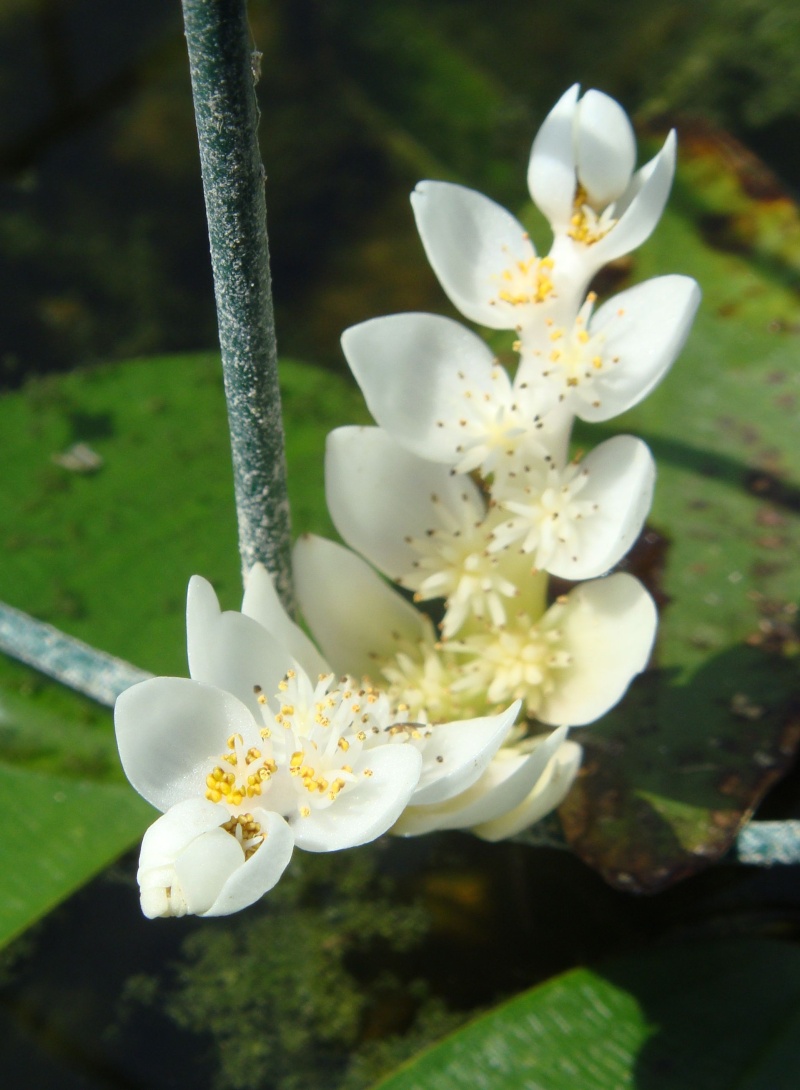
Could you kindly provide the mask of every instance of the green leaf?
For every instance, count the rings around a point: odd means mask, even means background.
[[[795,946],[762,940],[738,940],[691,944],[641,953],[609,964],[600,971],[579,968],[555,978],[484,1015],[424,1053],[379,1084],[376,1090],[587,1090],[677,1090],[794,1090],[800,1057],[800,951]]]
[[[660,388],[636,409],[606,428],[581,428],[579,440],[593,444],[613,432],[631,431],[650,442],[659,468],[651,525],[658,532],[643,541],[628,563],[653,589],[663,608],[654,664],[615,712],[579,735],[586,752],[583,774],[560,812],[570,846],[619,887],[653,892],[723,856],[765,792],[789,768],[800,737],[800,724],[793,709],[797,672],[796,603],[800,594],[800,482],[794,426],[800,394],[797,364],[797,299],[790,286],[800,265],[800,217],[787,199],[757,202],[729,165],[728,142],[707,140],[690,148],[674,202],[651,239],[627,266],[637,280],[669,270],[693,275],[703,286],[704,300],[687,347]],[[706,228],[710,216],[725,246],[709,246]],[[724,235],[719,210],[721,200],[730,211]],[[748,185],[753,186],[754,166],[749,162]]]
[[[7,501],[0,511],[0,536],[5,554],[0,575],[0,598],[140,667],[162,674],[185,674],[184,594],[190,575],[201,572],[216,585],[226,606],[237,607],[241,594],[225,405],[218,359],[210,354],[132,362],[34,381],[23,390],[0,398],[0,465]],[[0,944],[9,940],[134,843],[154,814],[126,783],[118,762],[110,712],[7,659],[0,657],[0,871],[6,876],[0,910]],[[282,374],[292,509],[297,531],[331,532],[322,491],[322,460],[327,430],[365,415],[344,381],[301,364],[284,363]],[[103,462],[95,471],[80,473],[50,460],[77,442],[86,443]]]

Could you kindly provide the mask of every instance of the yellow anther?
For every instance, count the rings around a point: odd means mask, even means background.
[[[342,771],[353,774],[352,773],[352,768],[349,764],[346,764],[342,765]]]
[[[206,798],[211,801],[216,803],[220,801],[222,797],[221,793],[217,790],[213,789],[209,789],[206,793]]]
[[[304,758],[304,751],[295,751],[290,758],[290,770],[299,770]]]
[[[554,329],[549,335],[549,339],[554,342],[562,338],[564,333],[563,329]]]
[[[293,705],[282,705],[280,710],[282,715],[287,716],[291,716],[295,714],[295,709]]]
[[[592,359],[592,366],[596,369],[601,369],[603,365],[603,361],[601,356],[594,356]]]
[[[248,751],[246,755],[246,764],[249,764],[258,759],[262,756],[261,751],[254,747],[251,747]]]
[[[271,736],[271,730],[268,728],[264,728],[260,730],[260,737],[264,740],[268,740]]]
[[[374,776],[373,775],[373,770],[367,768],[363,770],[363,774],[368,777]]]
[[[363,730],[358,732],[356,736],[358,740],[362,742],[365,741],[367,736],[365,730],[364,732]]]
[[[590,339],[587,331],[582,329],[578,334],[578,340],[583,344],[587,343]]]
[[[340,737],[337,744],[342,751],[347,752],[350,747],[350,743],[344,737]]]
[[[310,808],[306,806],[300,808],[300,814],[302,817],[306,817],[310,816],[311,812]]]
[[[237,744],[243,744],[243,739],[241,735],[237,733],[230,736],[227,740],[227,748],[233,750]]]

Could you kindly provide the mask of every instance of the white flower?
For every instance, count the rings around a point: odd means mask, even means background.
[[[489,618],[499,625],[505,619],[504,599],[518,598],[530,572],[530,563],[517,555],[501,558],[488,551],[498,519],[488,512],[482,494],[469,476],[455,474],[439,463],[427,461],[405,450],[380,428],[347,427],[334,430],[328,437],[326,456],[326,495],[332,521],[347,543],[400,585],[415,592],[415,601],[445,598],[448,610],[441,629],[445,638],[454,634],[469,617]]]
[[[635,249],[651,234],[661,215],[670,190],[675,166],[675,133],[671,132],[658,155],[634,174],[636,155],[635,135],[626,113],[615,100],[596,90],[588,90],[581,98],[578,84],[566,91],[543,123],[533,143],[528,170],[528,185],[533,200],[548,218],[556,239],[551,254],[556,265],[562,260],[581,268],[586,282],[600,266]]]
[[[582,725],[599,718],[621,698],[634,676],[646,667],[655,636],[657,616],[652,598],[637,579],[623,572],[579,585],[545,610],[543,590],[539,589],[539,607],[530,614],[513,614],[505,626],[478,629],[435,649],[427,621],[357,555],[332,542],[306,534],[295,544],[294,565],[298,597],[308,624],[335,668],[367,676],[377,685],[403,654],[415,656],[421,670],[424,652],[441,654],[445,667],[437,680],[446,683],[451,706],[488,711],[514,700],[523,700],[532,714],[543,723]],[[357,584],[364,609],[341,609],[340,586],[351,588]],[[360,621],[378,618],[366,637]]]
[[[315,684],[298,667],[291,667],[273,689],[270,684],[288,656],[255,622],[239,614],[216,614],[203,581],[195,581],[189,628],[195,673],[221,675],[248,700],[200,679],[154,678],[127,689],[118,699],[115,714],[118,747],[125,774],[142,796],[165,813],[144,836],[139,872],[143,911],[148,915],[222,915],[248,906],[273,886],[288,863],[294,845],[314,852],[354,847],[380,836],[395,822],[418,783],[423,760],[413,746],[393,746],[387,733],[392,725],[388,701],[375,692],[325,673]],[[251,639],[255,636],[263,657],[252,656]],[[199,626],[206,622],[206,648]],[[213,661],[224,650],[222,665]]]
[[[528,555],[535,568],[569,580],[592,579],[607,572],[625,555],[638,537],[651,506],[655,477],[655,464],[646,443],[637,438],[620,434],[602,443],[585,458],[561,468],[550,455],[532,464],[526,472],[505,483],[495,499],[499,510],[511,513],[512,517],[493,526],[489,551],[494,557],[516,543],[522,553]]]
[[[569,788],[579,767],[581,751],[579,746],[566,742],[567,728],[561,727],[547,736],[528,740],[524,746],[502,750],[471,789],[440,805],[409,806],[398,821],[395,832],[401,835],[418,835],[435,830],[474,828],[488,839],[498,839],[516,832],[537,820],[560,803]],[[553,772],[551,762],[566,746],[567,750],[561,756],[563,773],[559,777],[559,792],[547,791]],[[532,803],[534,798],[545,799],[553,804],[535,814]],[[495,836],[491,836],[501,821],[512,831]],[[531,812],[531,820],[516,828],[523,807],[526,815]]]
[[[505,473],[492,484],[493,507],[489,509],[472,479],[410,453],[380,428],[348,427],[330,433],[326,454],[326,495],[334,525],[348,544],[403,587],[416,591],[415,600],[443,597],[448,605],[441,633],[450,638],[469,617],[486,618],[496,625],[504,623],[508,606],[529,611],[541,604],[543,589],[531,577],[531,567],[573,580],[593,578],[606,572],[629,550],[640,531],[651,504],[655,472],[652,456],[642,440],[619,435],[599,445],[584,461],[561,467],[544,451],[523,461],[510,459]]]
[[[339,629],[333,661],[348,664],[343,673],[351,681],[351,688],[367,692],[366,701],[374,701],[373,714],[381,709],[382,725],[369,731],[361,742],[370,755],[376,746],[411,748],[420,754],[420,771],[411,796],[414,801],[443,801],[468,788],[477,780],[511,732],[521,705],[518,700],[497,714],[474,717],[451,717],[452,721],[433,721],[426,703],[412,708],[395,693],[385,692],[384,677],[375,675],[376,657],[372,648],[365,655],[364,630],[375,648],[391,644],[396,660],[409,650],[415,654],[421,645],[432,647],[431,624],[391,591],[365,563],[346,550],[335,547],[327,559],[327,585],[337,601],[342,589],[350,595],[346,617],[332,619]],[[242,610],[251,615],[241,617],[243,633],[249,624],[257,624],[266,635],[295,627],[285,613],[266,570],[258,564],[249,573]],[[195,576],[190,585],[187,626],[191,632],[200,614],[206,619],[217,601],[209,584]],[[328,628],[324,620],[321,627],[327,636]],[[381,685],[381,690],[372,686],[373,679]],[[350,636],[357,637],[355,647],[350,642]],[[307,641],[315,656],[320,655]],[[360,625],[368,617],[371,623]]]
[[[524,344],[531,328],[550,316],[559,326],[571,321],[592,276],[604,264],[636,248],[649,236],[661,215],[671,185],[675,161],[675,137],[671,132],[659,154],[634,175],[635,143],[630,123],[620,105],[598,91],[589,91],[580,99],[577,85],[570,89],[546,118],[533,144],[527,179],[532,198],[550,220],[555,240],[549,255],[540,258],[520,221],[493,201],[472,190],[450,183],[430,181],[419,183],[411,199],[423,247],[442,286],[460,312],[480,325],[501,329],[519,329]]]
[[[479,469],[483,475],[501,472],[512,462],[523,465],[527,458],[545,454],[544,415],[557,402],[558,387],[541,382],[542,390],[512,380],[483,340],[460,324],[445,317],[421,313],[407,313],[373,319],[346,330],[341,339],[344,354],[376,422],[398,443],[420,457],[449,466],[463,474]]]
[[[544,405],[548,395],[557,395],[564,409],[589,422],[606,421],[639,403],[662,379],[683,347],[700,301],[700,291],[697,282],[686,276],[669,275],[647,280],[611,298],[592,315],[596,295],[590,293],[572,325],[563,327],[545,323],[544,336],[523,353],[515,380],[521,395],[532,387]]]
[[[423,768],[419,786],[409,802],[415,813],[431,813],[424,830],[437,828],[434,812],[466,809],[468,818],[474,801],[488,794],[487,803],[476,811],[479,821],[501,820],[509,809],[516,813],[534,791],[544,800],[554,798],[552,787],[544,791],[550,775],[543,753],[564,750],[563,767],[572,753],[573,775],[579,762],[580,747],[564,741],[567,728],[561,728],[542,739],[523,741],[521,751],[510,735],[519,707],[519,701],[498,715],[486,715],[453,722],[425,722],[427,712],[439,702],[453,715],[458,705],[469,706],[457,695],[454,699],[447,693],[458,674],[458,656],[438,652],[431,637],[430,623],[393,590],[355,553],[324,539],[307,536],[296,542],[294,561],[297,590],[304,613],[327,656],[340,668],[369,676],[370,682],[387,683],[393,701],[410,700],[409,717],[421,719],[391,733],[394,740],[423,746]],[[248,606],[267,628],[284,622],[274,619],[276,609],[283,611],[271,590],[265,595],[259,609],[258,594],[251,591],[253,575],[264,588],[269,578],[261,568],[252,571],[246,596]],[[507,786],[508,772],[521,768]],[[546,741],[549,749],[537,751],[538,743]],[[535,813],[529,800],[524,813]],[[405,831],[401,819],[394,831]],[[349,608],[341,608],[346,595]],[[566,773],[557,781],[564,786]],[[419,685],[419,700],[414,690]]]
[[[537,619],[521,613],[497,629],[470,634],[449,643],[447,648],[465,658],[461,674],[454,679],[453,688],[468,700],[484,693],[489,706],[513,699],[523,699],[529,714],[545,724],[583,726],[601,717],[620,700],[634,677],[646,667],[652,648],[658,621],[654,601],[637,579],[623,572],[598,580],[582,583],[560,598]]]
[[[573,741],[565,740],[553,753],[532,790],[520,804],[496,817],[482,822],[471,829],[474,834],[485,840],[495,842],[518,834],[543,818],[558,806],[565,798],[580,768],[583,748]]]
[[[195,914],[220,916],[250,905],[275,884],[291,858],[294,838],[284,817],[260,805],[260,796],[247,797],[247,777],[254,774],[268,784],[274,765],[271,747],[265,749],[252,715],[237,699],[222,691],[184,679],[156,678],[131,687],[118,698],[115,713],[117,739],[123,767],[134,788],[150,803],[166,813],[144,834],[139,869],[142,909],[147,916]],[[207,796],[210,779],[222,783],[223,769],[235,776],[224,801],[212,802]],[[245,764],[250,750],[261,752],[261,758]]]

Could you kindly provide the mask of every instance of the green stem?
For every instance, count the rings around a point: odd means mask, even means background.
[[[272,575],[284,604],[293,612],[290,560],[290,524],[266,223],[265,176],[257,141],[258,111],[254,88],[253,53],[244,0],[182,0],[205,198],[231,440],[240,548],[244,577],[256,561],[264,564]]]

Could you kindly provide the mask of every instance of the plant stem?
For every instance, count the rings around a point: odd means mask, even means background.
[[[4,603],[0,603],[0,650],[64,684],[106,706],[112,707],[118,695],[133,684],[147,679],[153,676],[125,661],[88,645],[79,640]]]
[[[272,575],[285,606],[294,612],[290,564],[290,524],[266,223],[265,176],[257,141],[258,111],[254,89],[253,52],[246,14],[246,0],[182,0],[208,226],[232,452],[240,548],[244,578],[255,562],[262,562]]]

